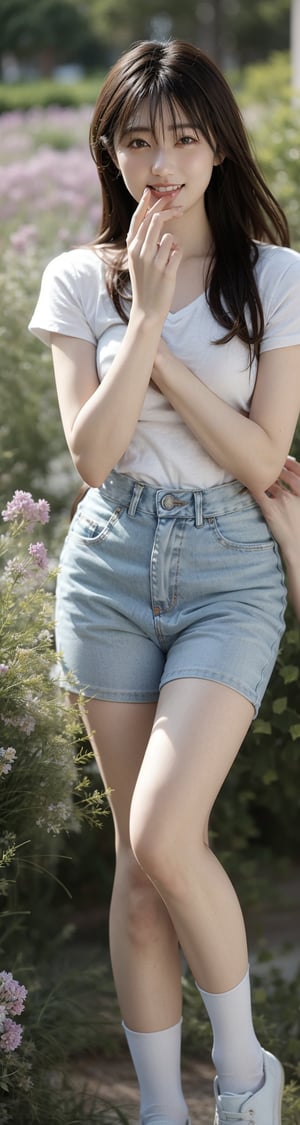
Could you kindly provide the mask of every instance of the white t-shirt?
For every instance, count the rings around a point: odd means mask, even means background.
[[[28,328],[49,346],[52,332],[87,340],[95,345],[99,380],[105,378],[126,330],[107,292],[103,264],[98,252],[87,246],[62,253],[48,264],[43,274],[40,295]],[[233,479],[207,453],[163,395],[150,385],[146,392],[141,414],[129,446],[115,469],[157,487],[205,488]],[[250,367],[248,346],[236,337],[226,344],[215,346],[213,341],[224,336],[225,331],[212,316],[205,295],[203,294],[177,312],[169,313],[164,323],[162,335],[172,352],[178,357],[214,392],[238,411],[249,411],[258,366],[254,360]],[[265,328],[260,352],[300,344],[300,255],[292,250],[260,243],[258,259],[255,270],[265,318]]]

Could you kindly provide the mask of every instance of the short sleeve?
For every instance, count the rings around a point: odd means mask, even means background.
[[[287,347],[300,344],[300,255],[293,251],[283,248],[276,247],[278,257],[272,256],[273,268],[267,284],[265,293],[261,293],[262,297],[265,316],[265,328],[261,346],[261,352]]]
[[[29,324],[29,330],[43,342],[50,346],[51,342],[51,333],[60,333],[96,344],[94,308],[100,288],[99,262],[90,251],[86,254],[70,250],[60,255],[49,263],[43,273],[39,297],[32,317]]]

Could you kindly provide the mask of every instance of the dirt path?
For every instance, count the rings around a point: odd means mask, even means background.
[[[80,1081],[84,1080],[90,1092],[115,1104],[127,1114],[130,1125],[137,1125],[139,1118],[139,1098],[136,1081],[130,1060],[125,1057],[110,1060],[101,1058],[86,1061],[79,1064],[76,1070],[76,1078]],[[192,1060],[183,1062],[183,1088],[192,1120],[193,1125],[212,1125],[214,1113],[212,1090],[213,1069],[207,1064]]]

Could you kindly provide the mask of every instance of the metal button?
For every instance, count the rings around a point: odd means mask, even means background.
[[[161,506],[165,509],[169,510],[173,508],[176,504],[177,502],[175,497],[171,494],[167,494],[162,498],[161,502]]]

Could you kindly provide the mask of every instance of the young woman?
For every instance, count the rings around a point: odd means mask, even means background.
[[[286,221],[255,165],[236,103],[224,78],[207,57],[188,43],[151,41],[137,44],[116,63],[102,87],[91,125],[91,150],[97,166],[103,197],[102,225],[94,245],[60,254],[46,269],[30,330],[51,345],[62,421],[72,458],[89,489],[78,507],[62,552],[57,594],[57,643],[62,655],[62,684],[70,689],[70,671],[86,697],[84,719],[105,784],[109,787],[116,834],[116,870],[110,916],[111,959],[125,1030],[139,1083],[142,1125],[185,1125],[189,1117],[180,1079],[181,995],[179,945],[183,950],[211,1020],[214,1038],[216,1123],[250,1121],[258,1125],[279,1125],[283,1078],[281,1064],[258,1043],[252,1024],[246,936],[238,900],[228,877],[207,843],[210,811],[259,705],[275,660],[284,625],[285,591],[278,550],[252,493],[264,492],[278,475],[290,448],[300,406],[300,257],[289,249]]]
[[[279,543],[286,567],[288,582],[288,592],[296,614],[300,621],[300,463],[288,456],[279,478],[273,486],[268,489],[268,493],[259,498],[260,506],[275,538]]]

